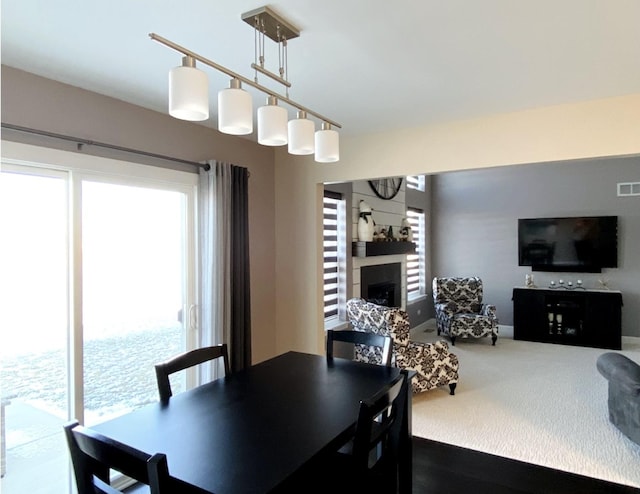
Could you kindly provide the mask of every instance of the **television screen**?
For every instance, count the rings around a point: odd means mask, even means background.
[[[602,268],[617,267],[618,262],[617,249],[617,216],[540,218],[519,219],[518,228],[519,266],[531,266],[533,270],[540,271],[593,272],[600,272]]]

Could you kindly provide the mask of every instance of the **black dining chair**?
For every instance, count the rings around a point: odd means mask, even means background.
[[[147,469],[151,494],[176,494],[176,488],[170,486],[170,479],[166,455],[159,453],[155,453],[147,462]]]
[[[203,363],[221,358],[223,359],[225,376],[230,374],[228,351],[226,343],[217,345],[205,347],[192,350],[177,355],[166,361],[155,365],[155,369],[159,394],[161,401],[167,401],[172,395],[171,386],[169,376],[174,373]]]
[[[353,471],[355,475],[353,479],[356,485],[367,485],[372,488],[383,486],[383,492],[396,492],[397,488],[400,444],[402,437],[402,420],[407,399],[406,372],[403,371],[392,383],[379,391],[371,397],[361,401],[356,426],[352,452],[339,451],[336,456],[337,461],[346,466],[346,472]]]
[[[355,345],[361,345],[371,348],[378,348],[381,352],[381,361],[382,365],[391,366],[392,360],[392,337],[385,336],[369,332],[350,330],[326,330],[326,354],[327,358],[333,358],[334,354],[334,342],[338,341],[348,343]],[[377,355],[366,355],[372,360],[377,359]]]
[[[351,494],[358,492],[385,494],[396,494],[399,488],[400,447],[403,433],[403,420],[409,386],[407,379],[407,372],[403,370],[397,378],[370,397],[360,401],[355,430],[355,434],[351,440],[339,450],[322,455],[303,467],[289,483],[284,485],[282,491],[288,494],[310,490],[335,494]]]
[[[138,482],[134,485],[126,488],[127,494],[146,492],[152,494],[164,494],[162,487],[168,483],[169,474],[165,456],[161,454],[150,455],[112,439],[106,437],[88,428],[82,426],[76,421],[71,421],[64,425],[64,430],[73,466],[78,494],[119,494],[123,492],[112,487],[110,481],[110,471],[114,470]]]

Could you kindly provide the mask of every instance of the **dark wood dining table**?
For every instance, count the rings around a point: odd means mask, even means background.
[[[92,427],[98,432],[150,454],[161,452],[167,455],[170,475],[184,486],[186,491],[221,494],[242,494],[275,492],[306,465],[319,455],[339,448],[354,432],[360,399],[368,398],[399,375],[399,369],[297,352],[288,352],[228,376],[175,395],[165,403],[155,403]],[[403,439],[401,443],[400,492],[410,494],[412,485],[411,414],[411,388],[405,391],[407,399],[403,421]]]

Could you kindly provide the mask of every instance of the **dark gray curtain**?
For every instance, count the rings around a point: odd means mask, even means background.
[[[248,214],[248,172],[246,168],[209,160],[209,170],[201,169],[199,188],[199,231],[200,319],[199,347],[220,343],[227,343],[229,348],[231,371],[237,371],[251,365],[251,337]],[[205,367],[201,372],[201,383],[218,377],[220,369],[209,369]]]
[[[231,165],[232,178],[231,211],[231,283],[232,301],[231,306],[230,363],[232,371],[236,371],[251,366],[251,319],[249,253],[248,204],[248,172],[246,168]]]

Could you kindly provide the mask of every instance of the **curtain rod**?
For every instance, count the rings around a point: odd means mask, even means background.
[[[144,156],[176,162],[204,168],[206,170],[210,170],[210,165],[205,163],[200,163],[159,154],[124,147],[65,135],[10,124],[2,122],[1,127],[5,129],[33,134],[77,143],[77,151],[81,151],[83,145],[87,145],[136,154]]]

